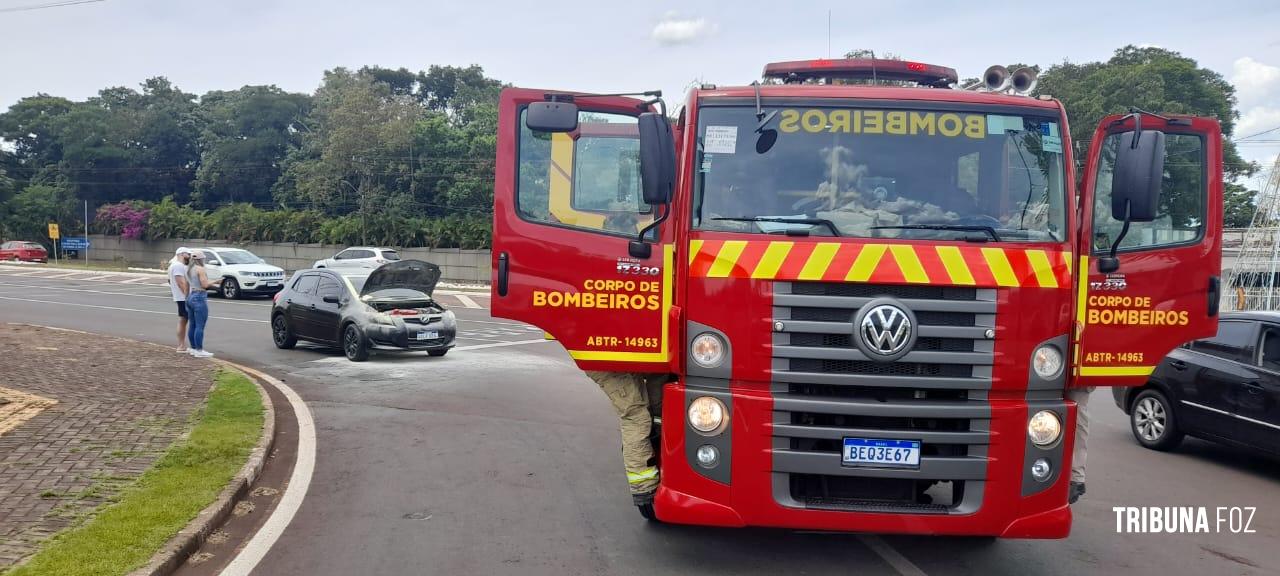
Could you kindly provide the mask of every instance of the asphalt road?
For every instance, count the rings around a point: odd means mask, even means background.
[[[221,357],[258,368],[286,381],[306,401],[317,425],[316,469],[303,505],[255,574],[846,574],[1280,574],[1280,464],[1243,451],[1189,439],[1178,453],[1162,454],[1137,447],[1106,388],[1094,393],[1088,495],[1076,506],[1074,532],[1068,540],[979,542],[963,539],[864,536],[768,530],[734,530],[654,525],[644,522],[630,504],[620,460],[615,418],[604,396],[573,365],[561,348],[534,328],[488,317],[484,297],[440,297],[460,316],[460,347],[445,357],[381,355],[363,364],[348,363],[339,353],[306,347],[284,352],[272,347],[267,319],[269,301],[212,301],[206,347]],[[0,321],[43,324],[172,344],[175,319],[167,288],[143,280],[0,268]],[[1252,534],[1117,534],[1115,506],[1253,507]]]

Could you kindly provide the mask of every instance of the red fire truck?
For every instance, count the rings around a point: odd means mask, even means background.
[[[660,478],[653,508],[659,520],[687,524],[1031,538],[1065,538],[1072,522],[1067,499],[1077,408],[1065,392],[1073,387],[1141,385],[1167,352],[1187,341],[1215,334],[1219,292],[1222,193],[1220,128],[1213,119],[1135,111],[1102,119],[1087,148],[1073,146],[1063,105],[1049,96],[1027,96],[1033,75],[993,67],[978,89],[958,89],[955,70],[917,62],[849,59],[770,63],[763,82],[739,87],[700,86],[670,116],[657,93],[629,96],[514,88],[502,93],[497,150],[493,244],[493,315],[538,325],[561,343],[582,369],[669,374],[661,403]]]

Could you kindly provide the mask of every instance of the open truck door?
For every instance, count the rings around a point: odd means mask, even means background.
[[[1105,117],[1093,135],[1084,177],[1075,334],[1073,386],[1140,386],[1171,350],[1191,340],[1215,335],[1221,284],[1222,200],[1222,142],[1219,122],[1206,118],[1180,117],[1168,118],[1145,113]]]
[[[668,209],[674,176],[674,153],[669,124],[644,100],[618,96],[598,96],[513,88],[501,94],[494,198],[492,315],[536,325],[560,342],[582,369],[646,372],[668,372],[673,284],[672,226],[654,225]],[[665,202],[653,195],[662,187]],[[653,159],[655,149],[665,162]],[[650,147],[641,149],[642,135]]]

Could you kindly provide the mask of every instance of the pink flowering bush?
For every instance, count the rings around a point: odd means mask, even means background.
[[[118,235],[126,239],[142,239],[145,233],[147,220],[150,214],[150,208],[138,202],[120,202],[120,203],[104,205],[98,208],[93,223],[96,232],[111,235]]]

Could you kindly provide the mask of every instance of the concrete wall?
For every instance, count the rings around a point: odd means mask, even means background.
[[[346,247],[333,245],[285,243],[257,243],[237,244],[199,239],[145,241],[122,239],[116,236],[91,235],[90,260],[126,262],[129,266],[155,268],[167,263],[178,246],[197,247],[236,247],[251,251],[271,264],[281,267],[290,272],[311,267],[315,261],[332,256]],[[403,248],[398,250],[402,258],[428,261],[441,266],[444,281],[486,285],[490,280],[490,250]]]

